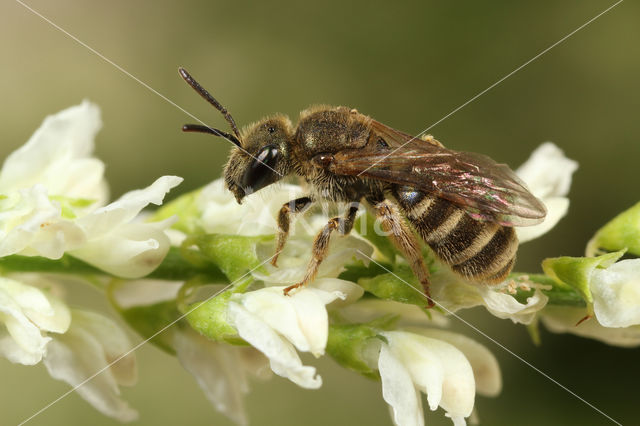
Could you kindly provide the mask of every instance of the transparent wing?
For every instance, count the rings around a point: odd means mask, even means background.
[[[479,220],[495,222],[505,226],[528,226],[542,222],[546,214],[546,209],[543,203],[530,193],[526,186],[508,166],[497,163],[485,155],[449,150],[433,139],[415,139],[411,136],[374,121],[372,125],[372,134],[365,148],[340,151],[334,154],[328,169],[334,173],[345,175],[357,175],[399,184],[411,186],[446,199],[462,207],[473,217]]]

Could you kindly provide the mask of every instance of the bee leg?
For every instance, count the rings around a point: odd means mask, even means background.
[[[288,287],[284,289],[284,294],[287,295],[293,290],[306,285],[314,279],[319,267],[321,263],[327,255],[331,233],[336,229],[342,235],[348,235],[353,227],[359,204],[360,203],[352,203],[345,218],[336,217],[329,220],[329,221],[315,238],[312,249],[312,258],[307,267],[305,275],[301,282]]]
[[[284,247],[288,237],[290,221],[290,216],[294,213],[299,213],[305,210],[314,201],[309,197],[307,196],[292,200],[284,204],[281,208],[278,215],[278,235],[276,251],[271,261],[272,266],[277,266],[277,260],[280,253]]]
[[[430,285],[428,271],[424,263],[421,250],[418,242],[412,231],[408,226],[396,206],[389,199],[377,202],[371,202],[375,209],[378,217],[381,222],[382,228],[393,243],[403,254],[407,259],[414,274],[420,282],[427,299],[427,307],[431,309],[435,304],[430,294]]]

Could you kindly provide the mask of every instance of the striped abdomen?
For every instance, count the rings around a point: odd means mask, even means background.
[[[423,239],[442,260],[451,266],[453,271],[475,281],[490,282],[498,282],[506,278],[513,266],[518,243],[514,229],[493,223],[475,220],[461,208],[446,200],[422,192],[406,186],[394,186],[393,194],[405,215]]]

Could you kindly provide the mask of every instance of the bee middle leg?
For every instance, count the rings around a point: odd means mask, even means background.
[[[275,254],[271,260],[272,266],[277,266],[277,260],[280,253],[283,249],[287,240],[289,231],[290,219],[293,214],[301,213],[311,205],[313,201],[311,197],[305,196],[290,201],[284,204],[281,208],[278,215],[278,234],[277,245]]]
[[[414,274],[418,279],[422,286],[427,299],[427,307],[431,309],[435,304],[430,294],[430,284],[428,271],[424,262],[419,244],[414,234],[405,221],[403,217],[400,213],[396,205],[389,200],[368,200],[375,210],[378,218],[381,222],[382,229],[388,234],[387,236],[392,242],[403,254],[409,262],[411,268]]]
[[[316,237],[313,244],[312,251],[312,258],[307,267],[306,272],[301,282],[290,286],[284,289],[284,294],[287,295],[293,290],[306,285],[314,279],[318,271],[320,265],[328,253],[328,249],[331,233],[336,230],[342,235],[348,235],[353,227],[359,204],[357,203],[352,203],[349,208],[346,217],[342,218],[338,217],[333,218],[327,223]]]

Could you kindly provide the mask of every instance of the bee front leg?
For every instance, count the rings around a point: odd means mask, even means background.
[[[338,230],[341,235],[345,235],[349,234],[353,227],[359,204],[357,203],[352,203],[345,218],[336,217],[329,220],[329,221],[315,238],[312,249],[312,258],[307,267],[305,275],[301,282],[288,287],[284,289],[284,294],[288,295],[292,290],[306,285],[314,279],[318,271],[319,266],[326,256],[328,252],[328,247],[331,234],[334,230]]]
[[[377,216],[381,222],[382,229],[384,230],[388,237],[407,259],[414,274],[420,282],[427,299],[427,307],[432,308],[435,304],[431,297],[429,288],[430,284],[428,271],[424,263],[421,250],[418,242],[414,234],[405,221],[395,204],[388,200],[381,201],[369,201],[376,211]]]
[[[289,231],[290,219],[291,215],[295,213],[299,213],[305,210],[311,205],[313,201],[310,197],[307,196],[292,200],[284,204],[281,208],[278,215],[278,237],[276,251],[271,261],[272,266],[277,266],[277,260],[280,253],[283,249],[287,240]]]

